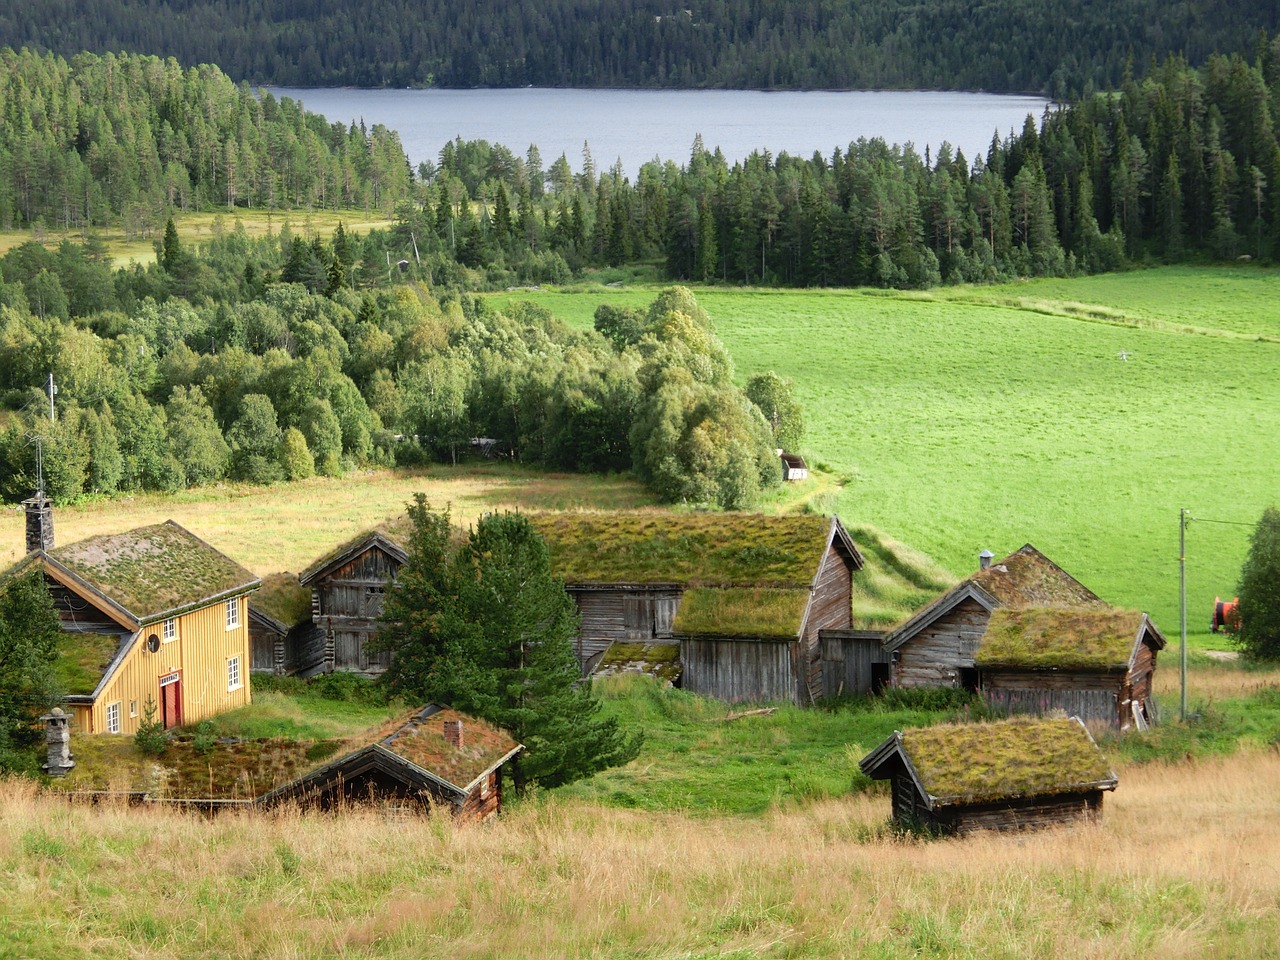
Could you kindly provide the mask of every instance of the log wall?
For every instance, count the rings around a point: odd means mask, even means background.
[[[945,807],[934,812],[933,821],[938,832],[963,835],[982,830],[1012,831],[1041,829],[1081,822],[1093,822],[1101,816],[1104,791],[1096,789],[1091,791],[1027,798],[999,803]]]
[[[968,598],[946,614],[917,633],[896,650],[893,679],[897,685],[909,687],[947,687],[960,688],[963,684],[962,671],[972,671],[975,667],[975,653],[991,614],[977,601]]]
[[[312,585],[312,616],[324,639],[322,647],[311,637],[299,644],[298,672],[304,675],[333,671],[348,671],[375,675],[383,673],[389,665],[391,655],[386,652],[372,653],[367,648],[369,641],[377,634],[387,586],[399,571],[400,562],[379,548],[371,547],[327,574]]]

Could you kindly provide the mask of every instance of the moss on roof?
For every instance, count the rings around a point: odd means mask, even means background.
[[[1014,610],[1001,608],[993,612],[975,655],[976,663],[982,667],[1013,666],[1030,668],[1123,669],[1128,666],[1143,617],[1143,613],[1116,609],[1067,609],[1034,607]]]
[[[808,586],[816,575],[832,521],[820,515],[770,516],[747,514],[685,514],[648,512],[644,513],[574,513],[530,515],[531,522],[548,544],[553,572],[567,583],[675,583],[696,586]]]
[[[251,596],[251,606],[288,627],[292,627],[307,620],[311,615],[311,591],[300,584],[298,575],[286,572],[264,576],[260,589]]]
[[[375,743],[459,788],[464,788],[519,745],[507,732],[484,721],[450,709],[442,709],[423,718],[423,708],[417,708],[366,734],[347,741],[352,750]],[[445,721],[460,721],[462,725],[462,747],[454,747],[444,736]]]
[[[1039,606],[1044,607],[1105,607],[1106,603],[1029,544],[985,569],[979,571],[970,579],[994,597],[1003,607]]]
[[[250,800],[292,781],[313,767],[332,758],[343,747],[342,741],[298,741],[281,738],[219,741],[206,753],[197,752],[192,738],[171,740],[160,758],[140,754],[131,736],[77,736],[73,734],[72,751],[77,764],[66,777],[51,782],[58,790],[144,792],[159,798],[186,800]]]
[[[691,588],[684,593],[673,625],[674,633],[695,636],[701,635],[793,639],[799,635],[810,594],[808,588],[774,588],[729,587],[725,588]]]
[[[940,725],[909,730],[902,733],[902,748],[916,772],[924,789],[937,800],[947,802],[979,802],[1009,797],[1064,793],[1114,779],[1108,762],[1082,725],[1074,719],[1015,719],[992,723]]]
[[[609,646],[595,671],[594,676],[603,676],[626,673],[641,673],[674,683],[682,672],[679,643],[673,642],[622,642],[616,641]]]
[[[55,676],[66,695],[89,695],[93,693],[107,668],[119,649],[123,638],[118,634],[104,634],[75,632],[63,634],[58,643],[58,656],[54,664]]]
[[[141,622],[198,605],[219,596],[251,589],[258,581],[254,574],[177,524],[168,522],[116,534],[96,536],[49,551],[48,555]]]

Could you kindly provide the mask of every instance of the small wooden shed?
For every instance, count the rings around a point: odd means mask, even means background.
[[[976,654],[983,693],[992,704],[1009,712],[1042,714],[1059,710],[1126,730],[1135,726],[1142,730],[1157,719],[1152,687],[1157,655],[1167,642],[1145,613],[1112,609],[1019,608],[993,611]]]
[[[406,546],[410,530],[408,514],[401,514],[395,519],[363,533],[326,554],[300,575],[300,583],[311,590],[311,619],[324,641],[306,644],[298,651],[297,672],[304,677],[324,672],[347,671],[376,675],[384,673],[390,662],[389,652],[372,652],[367,643],[376,635],[387,588],[407,558]]]
[[[1029,543],[995,564],[983,558],[980,570],[907,619],[884,638],[884,650],[892,660],[892,683],[908,687],[950,687],[975,691],[979,688],[975,653],[993,610],[1002,607],[1048,606],[1107,609],[1103,601]]]
[[[455,817],[472,820],[485,820],[501,810],[502,770],[523,748],[508,733],[484,721],[447,708],[431,705],[408,712],[362,738],[355,749],[320,764],[312,770],[258,798],[258,805],[268,807],[291,803],[327,808],[353,803],[410,803],[426,808],[435,803],[451,806]]]
[[[809,475],[807,465],[803,457],[797,454],[788,453],[780,450],[778,454],[781,464],[783,482],[797,482],[807,479]]]
[[[941,725],[896,732],[859,761],[862,772],[873,779],[891,781],[892,817],[905,827],[943,834],[963,834],[982,829],[1007,830],[1035,829],[1097,819],[1101,814],[1104,791],[1114,790],[1118,779],[1082,721],[1075,717],[1052,719],[1019,718],[991,723]]]

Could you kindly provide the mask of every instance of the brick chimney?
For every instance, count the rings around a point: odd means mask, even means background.
[[[41,492],[22,502],[25,511],[26,529],[26,551],[30,553],[40,550],[52,550],[54,546],[53,502]]]
[[[980,569],[983,570],[987,569],[991,566],[994,555],[990,550],[984,550],[979,554]]]
[[[463,730],[463,723],[461,719],[443,721],[443,730],[446,741],[456,748],[461,749],[464,743]]]
[[[69,747],[70,739],[69,725],[70,717],[59,707],[55,706],[50,712],[40,718],[46,725],[47,760],[43,767],[48,776],[56,778],[65,776],[76,764]]]

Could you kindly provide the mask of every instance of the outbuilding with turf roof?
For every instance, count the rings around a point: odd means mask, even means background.
[[[199,720],[251,702],[247,598],[259,585],[259,579],[226,555],[171,520],[117,534],[101,535],[63,546],[48,544],[31,552],[13,568],[15,572],[37,566],[43,571],[66,634],[57,665],[78,732],[132,734],[145,718],[149,702],[166,728]]]
[[[911,616],[884,637],[883,651],[891,660],[892,683],[906,687],[949,687],[977,691],[978,675],[975,654],[992,612],[998,608],[1059,607],[1078,609],[1109,609],[1105,602],[1029,543],[1001,560],[992,564],[989,552],[980,559],[980,570]]]
[[[1058,710],[1127,730],[1133,727],[1144,729],[1157,718],[1152,688],[1157,655],[1167,641],[1145,613],[1109,608],[1072,609],[1032,607],[994,610],[975,654],[983,693],[994,706],[1010,712],[1042,714]]]
[[[982,829],[1009,830],[1034,829],[1096,819],[1101,813],[1104,792],[1116,789],[1118,779],[1082,721],[1076,717],[1052,719],[1019,718],[989,723],[940,725],[897,731],[859,761],[862,772],[873,779],[891,781],[892,818],[905,827],[943,834],[962,834]]]

